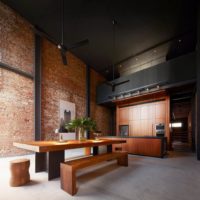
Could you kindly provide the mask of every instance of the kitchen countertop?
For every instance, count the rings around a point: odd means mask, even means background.
[[[110,137],[115,138],[140,138],[153,139],[163,139],[167,137],[163,137],[151,136],[101,136],[105,138],[105,137],[112,138]]]

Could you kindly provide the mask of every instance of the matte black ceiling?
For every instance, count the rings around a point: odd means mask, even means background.
[[[65,0],[65,19],[64,42],[66,46],[69,44],[88,38],[90,42],[89,45],[73,50],[73,53],[100,72],[105,75],[106,68],[113,64],[113,30],[112,19],[115,19],[117,22],[115,34],[116,36],[116,46],[114,62],[118,62],[130,56],[141,52],[150,47],[168,40],[178,35],[196,31],[196,10],[197,0],[191,0],[118,0]],[[61,1],[57,0],[1,0],[19,13],[33,24],[38,26],[47,32],[59,42],[61,39],[61,19],[60,15],[61,5]],[[195,37],[193,33],[191,37]],[[191,38],[192,42],[195,38]]]

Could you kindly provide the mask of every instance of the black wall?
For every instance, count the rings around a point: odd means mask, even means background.
[[[126,80],[130,80],[127,83],[120,85],[116,87],[114,93],[112,90],[111,86],[110,86],[106,84],[99,85],[97,88],[97,103],[100,104],[107,103],[111,101],[111,97],[123,93],[130,91],[137,90],[152,85],[156,84],[167,85],[179,83],[196,79],[196,53],[194,52],[177,58],[161,64],[155,66],[135,73],[134,74],[118,78],[113,82],[117,83]]]
[[[197,129],[196,134],[197,132],[196,137],[196,145],[197,143],[196,149],[197,155],[197,159],[200,160],[200,4],[199,2],[198,9],[198,19],[197,24],[198,32],[197,37],[198,35],[197,50],[197,110],[196,117],[197,117],[196,121],[197,127],[196,127]]]

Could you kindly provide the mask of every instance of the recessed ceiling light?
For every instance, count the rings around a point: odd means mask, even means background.
[[[121,66],[123,65],[119,65],[119,68],[123,67]]]
[[[158,51],[156,49],[152,51],[155,53]]]
[[[180,43],[183,41],[180,39],[177,41]]]
[[[108,69],[104,72],[108,73],[110,71]]]
[[[134,59],[137,61],[138,59],[139,58]]]

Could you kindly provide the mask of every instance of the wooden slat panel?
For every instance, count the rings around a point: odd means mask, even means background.
[[[124,105],[122,101],[117,107],[117,110],[123,109],[121,116],[121,118],[119,118],[119,114],[117,114],[117,131],[119,125],[128,125],[129,123],[129,136],[156,136],[155,129],[155,124],[158,123],[164,123],[165,125],[166,135],[168,139],[168,145],[170,142],[169,126],[170,111],[169,100],[169,96],[166,95],[166,93],[159,93],[158,96],[156,95],[151,98],[150,97],[144,101],[141,98],[141,102],[139,101],[140,102],[134,101],[137,99],[133,99],[132,103],[129,99],[129,101],[124,103]],[[123,113],[127,111],[127,114]],[[140,104],[135,104],[137,103],[142,103]],[[127,106],[125,107],[120,107],[122,106]],[[127,110],[125,109],[128,108]]]
[[[141,121],[139,120],[133,120],[135,121],[131,121],[130,126],[130,132],[129,136],[139,136],[141,132],[141,128],[140,127]]]
[[[166,111],[166,107],[165,102],[158,102],[160,103],[156,103],[155,108],[156,106],[156,119],[163,118],[165,118]]]
[[[163,145],[162,143],[165,138],[159,138],[153,137],[155,138],[145,137],[137,137],[123,138],[119,138],[113,137],[114,140],[122,139],[126,140],[126,143],[122,144],[117,144],[113,145],[113,151],[116,151],[116,148],[119,149],[121,148],[122,151],[128,151],[128,153],[142,155],[159,157],[163,157],[164,152],[165,153],[162,145]]]
[[[126,123],[129,121],[129,108],[127,107],[125,108],[120,108],[119,111],[119,119],[120,123],[123,123],[121,124]]]
[[[148,104],[146,105],[147,104],[141,106],[141,112],[140,110],[141,114],[141,120],[149,119],[148,118]]]
[[[155,103],[150,103],[148,106],[148,119],[154,120],[155,118]]]
[[[132,110],[131,108],[132,112],[132,120],[140,120],[141,116],[139,115],[141,115],[141,111],[139,110],[141,110],[140,106],[132,106]]]
[[[130,138],[128,140],[127,138],[128,148],[128,152],[134,154],[144,155],[151,156],[161,157],[161,140],[159,139],[153,139],[147,138],[149,139],[141,138],[133,138],[135,139]]]

